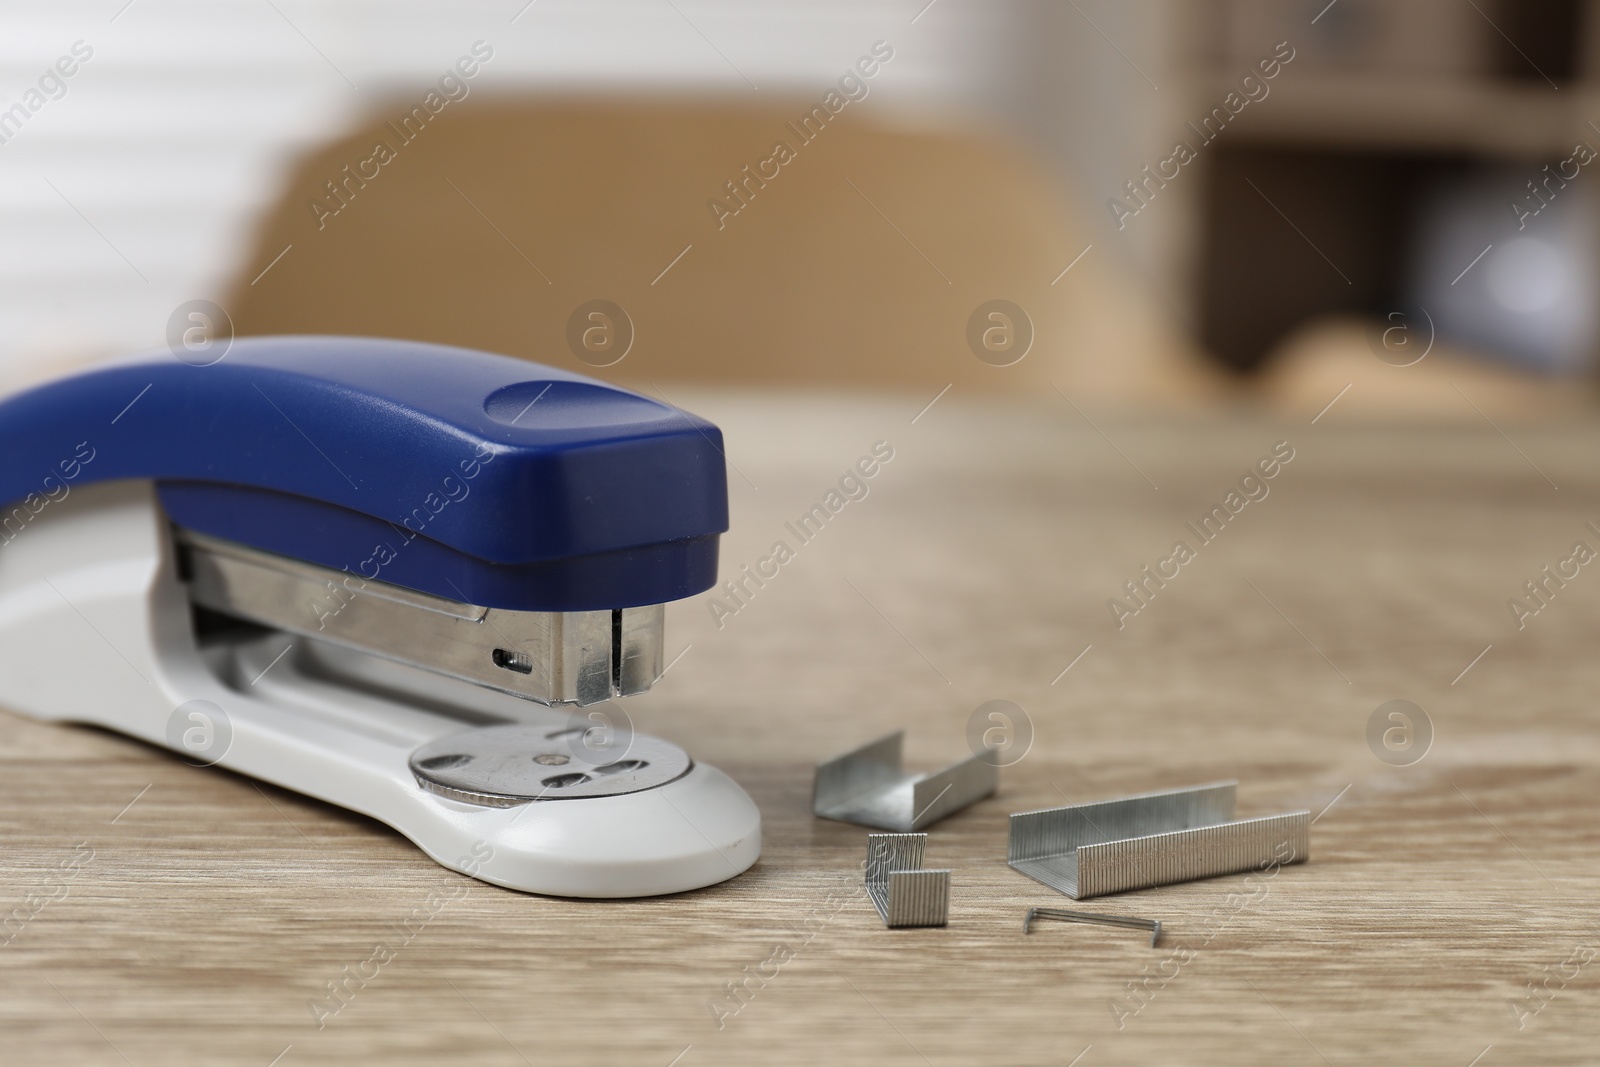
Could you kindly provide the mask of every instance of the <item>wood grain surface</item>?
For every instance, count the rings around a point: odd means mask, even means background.
[[[954,391],[917,417],[928,396],[674,396],[727,429],[735,526],[724,542],[724,576],[758,559],[879,440],[895,458],[720,629],[705,596],[669,609],[668,656],[683,654],[657,689],[628,703],[638,728],[672,738],[742,782],[764,811],[765,854],[751,872],[713,889],[646,901],[586,902],[527,897],[437,867],[392,830],[351,814],[106,733],[0,716],[0,916],[0,1058],[9,1063],[172,1064],[898,1064],[1595,1063],[1600,1020],[1595,634],[1600,633],[1600,567],[1582,567],[1520,631],[1506,601],[1581,541],[1600,549],[1596,425],[1380,427],[1342,423],[1338,407],[1317,422],[1086,420],[1064,401],[988,406]],[[1315,815],[1309,864],[1104,898],[1081,907],[1162,919],[1167,936],[1154,951],[1137,931],[1047,923],[1022,935],[1026,907],[1072,903],[1004,866],[1008,812],[1236,776],[1242,816],[1305,808]],[[927,861],[955,869],[949,927],[886,931],[858,887],[866,830],[809,815],[813,763],[902,726],[911,767],[928,770],[964,755],[972,710],[991,698],[1015,701],[1032,721],[1032,748],[1002,774],[1000,794],[933,828]],[[1105,602],[1176,541],[1282,440],[1295,457],[1119,631]],[[1367,743],[1368,717],[1396,697],[1417,702],[1432,723],[1432,749],[1409,767],[1383,763]],[[320,1025],[310,1005],[382,945],[391,957]]]

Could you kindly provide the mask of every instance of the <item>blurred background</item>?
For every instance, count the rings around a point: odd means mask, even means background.
[[[1339,418],[1536,418],[1587,410],[1595,396],[1600,19],[1586,0],[1015,0],[611,0],[468,0],[450,5],[369,0],[69,0],[5,8],[0,57],[0,384],[9,389],[103,357],[217,333],[334,332],[411,337],[511,353],[624,382],[1050,394],[1052,386],[1088,407],[1123,410],[1253,409],[1315,416],[1336,400]]]

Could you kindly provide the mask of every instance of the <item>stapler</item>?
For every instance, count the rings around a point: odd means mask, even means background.
[[[40,719],[93,723],[372,817],[398,830],[439,863],[511,889],[569,897],[633,897],[699,889],[745,872],[760,854],[760,811],[735,781],[666,740],[635,733],[617,699],[648,690],[662,675],[665,604],[712,587],[727,514],[726,468],[717,427],[667,404],[554,368],[464,349],[394,340],[311,336],[238,338],[222,359],[200,366],[163,352],[104,365],[0,400],[0,706]]]

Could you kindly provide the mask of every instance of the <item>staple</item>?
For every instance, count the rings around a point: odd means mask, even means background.
[[[905,774],[902,768],[903,731],[897,731],[816,766],[812,812],[817,816],[900,833],[918,831],[994,793],[998,786],[998,763],[991,748],[940,771],[925,775]]]
[[[1042,919],[1143,929],[1151,931],[1150,947],[1156,947],[1161,934],[1162,925],[1159,920],[1108,915],[1051,908],[1034,907],[1027,910],[1023,925],[1024,934],[1028,934],[1035,919]]]
[[[921,868],[924,850],[928,835],[924,833],[882,833],[869,835],[865,882],[866,891],[887,927],[894,928],[945,926],[947,922],[951,871],[947,869],[926,870]]]
[[[1309,810],[1234,822],[1233,817],[1237,781],[1226,781],[1199,786],[1011,815],[1007,862],[1009,866],[1077,900],[1084,898],[1306,861],[1309,853]]]

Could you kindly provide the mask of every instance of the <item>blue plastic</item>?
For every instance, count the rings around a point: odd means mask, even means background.
[[[457,600],[516,610],[592,610],[664,602],[692,595],[715,584],[717,536],[727,528],[726,472],[720,431],[710,423],[643,396],[549,367],[465,349],[394,340],[338,337],[261,337],[236,340],[222,361],[197,367],[167,355],[135,357],[41,386],[0,402],[0,542],[25,533],[34,513],[80,484],[117,479],[154,479],[169,516],[179,525],[277,553]]]

